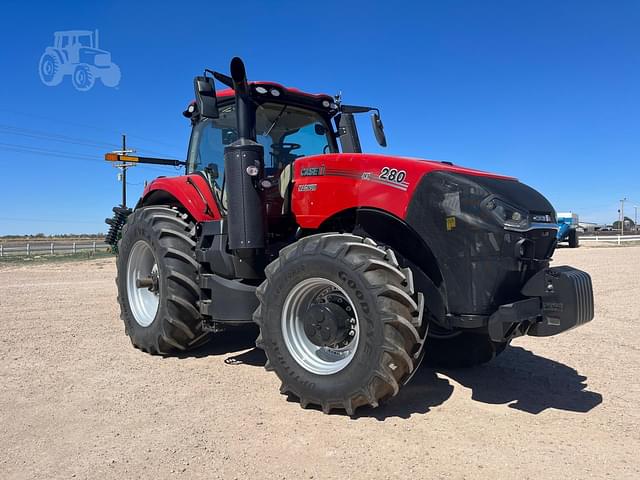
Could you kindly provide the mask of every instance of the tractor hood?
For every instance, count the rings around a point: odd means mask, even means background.
[[[346,154],[364,159],[368,159],[375,162],[383,162],[401,165],[416,171],[417,172],[428,173],[434,171],[445,171],[462,174],[517,181],[516,177],[507,176],[455,165],[451,162],[431,160],[412,157],[408,157],[388,155],[358,154]]]
[[[446,217],[462,216],[456,221],[467,223],[474,228],[505,227],[515,231],[524,230],[539,222],[555,226],[555,212],[549,201],[537,191],[514,178],[436,161],[388,155],[377,155],[361,153],[339,153],[301,157],[294,162],[294,197],[300,201],[294,205],[294,213],[299,214],[299,221],[308,222],[308,227],[317,228],[321,220],[343,210],[356,207],[368,207],[386,211],[401,219],[407,219],[410,210],[415,214],[420,210],[439,205],[439,211]]]
[[[95,48],[87,48],[80,49],[80,54],[79,62],[93,64],[96,66],[101,67],[109,66],[111,63],[111,54],[107,51]]]
[[[372,175],[376,175],[376,170],[381,170],[386,167],[400,171],[404,171],[414,179],[432,171],[448,171],[448,172],[516,181],[518,180],[513,177],[491,173],[479,170],[458,166],[448,162],[430,160],[411,157],[362,153],[343,153],[339,154],[316,155],[300,158],[297,162],[310,160],[313,164],[323,163],[329,169],[336,165],[340,169],[368,172]]]

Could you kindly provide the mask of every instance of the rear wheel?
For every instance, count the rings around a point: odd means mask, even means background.
[[[118,271],[117,279],[119,304],[126,331],[134,346],[152,354],[169,354],[198,346],[208,341],[208,334],[203,331],[201,319],[197,304],[199,297],[199,289],[197,281],[198,264],[195,258],[195,224],[178,211],[167,207],[152,206],[135,210],[128,218],[122,232],[117,263]]]
[[[421,320],[422,295],[414,292],[411,271],[400,268],[392,251],[379,247],[370,239],[348,234],[320,234],[304,238],[282,250],[278,258],[266,268],[267,279],[257,290],[260,305],[254,315],[254,319],[262,331],[255,345],[265,350],[268,370],[274,370],[282,382],[281,393],[295,395],[303,407],[311,404],[320,406],[326,414],[334,408],[345,409],[350,415],[361,405],[377,406],[380,402],[397,394],[400,386],[407,381],[419,363],[425,328]]]
[[[61,83],[63,76],[61,69],[61,64],[58,58],[55,54],[46,53],[42,55],[39,64],[39,74],[43,83],[48,86],[56,86]]]
[[[431,324],[426,344],[425,362],[431,366],[447,368],[458,368],[471,367],[489,362],[505,350],[510,342],[494,342],[486,332],[459,331],[448,331]]]

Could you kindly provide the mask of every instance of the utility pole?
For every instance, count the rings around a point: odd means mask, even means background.
[[[123,166],[122,171],[122,207],[126,207],[126,178],[127,168]],[[122,149],[123,155],[126,155],[126,142],[126,134],[122,134]]]
[[[621,235],[624,235],[624,202],[628,200],[627,199],[625,196],[624,198],[620,200],[621,204],[621,210],[620,208],[621,216]]]
[[[123,162],[113,165],[117,168],[121,170],[120,178],[122,182],[122,207],[126,208],[126,190],[127,180],[126,182],[128,168],[134,166],[133,164],[127,163],[123,161]],[[127,150],[126,141],[126,134],[122,134],[122,149],[111,152],[120,155],[127,155],[136,151],[128,148]]]

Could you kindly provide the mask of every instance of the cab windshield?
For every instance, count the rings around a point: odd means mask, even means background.
[[[321,115],[312,111],[288,105],[266,103],[256,108],[256,140],[263,145],[266,175],[274,175],[298,157],[333,152],[332,132]],[[210,164],[217,164],[221,173],[224,167],[223,153],[225,147],[237,139],[235,105],[220,107],[219,118],[203,120],[194,127],[189,149],[187,172],[203,170]]]
[[[93,46],[92,43],[92,39],[91,35],[79,35],[77,38],[77,42],[82,46],[91,48]]]

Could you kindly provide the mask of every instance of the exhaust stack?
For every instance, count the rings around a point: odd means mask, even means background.
[[[240,257],[254,257],[258,251],[265,248],[266,229],[265,224],[264,206],[258,186],[264,170],[264,150],[262,145],[256,142],[256,124],[255,107],[251,99],[244,64],[240,58],[234,57],[231,62],[230,69],[234,89],[238,139],[224,149],[224,160],[226,180],[226,193],[228,201],[227,215],[229,248],[238,252]]]

